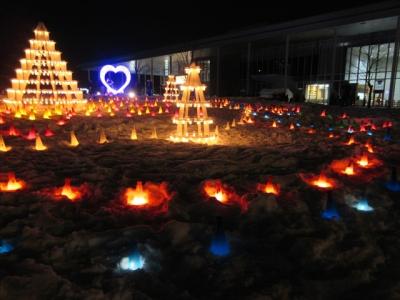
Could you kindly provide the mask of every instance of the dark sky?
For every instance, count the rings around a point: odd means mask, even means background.
[[[154,1],[126,1],[108,0],[107,5],[103,4],[99,1],[75,1],[71,0],[47,2],[43,1],[29,1],[14,0],[14,6],[10,0],[7,4],[2,1],[0,15],[0,89],[8,86],[10,77],[14,75],[14,69],[18,66],[24,50],[28,45],[28,39],[32,38],[34,28],[38,21],[44,21],[52,37],[56,42],[56,48],[62,52],[63,59],[67,60],[70,69],[76,72],[76,67],[81,63],[126,54],[130,52],[140,50],[207,37],[254,25],[274,23],[362,5],[377,2],[368,0],[361,1],[355,0],[350,0],[342,4],[338,1],[288,1],[284,0],[264,1],[241,1],[241,6],[234,1],[227,2],[226,7],[214,7],[218,0],[211,2],[190,0],[185,2],[165,0],[166,5],[161,5]],[[184,2],[185,6],[178,6]]]

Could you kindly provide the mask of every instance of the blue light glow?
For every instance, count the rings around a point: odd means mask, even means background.
[[[209,249],[212,254],[216,256],[225,256],[229,255],[230,251],[230,246],[228,242],[224,233],[222,233],[224,232],[216,234],[216,235],[212,240],[211,244],[210,249]]]
[[[3,254],[11,252],[14,248],[12,245],[4,241],[1,241],[0,239],[0,254]]]
[[[367,212],[374,211],[374,208],[371,206],[369,204],[367,200],[368,199],[362,199],[358,201],[357,201],[351,205],[354,208],[359,211]]]
[[[134,251],[130,256],[124,257],[121,260],[119,264],[119,268],[122,270],[129,271],[134,271],[143,268],[145,261],[138,251]]]
[[[265,114],[264,117],[265,119],[269,119],[270,118],[269,115]]]
[[[400,182],[398,181],[390,181],[386,183],[385,182],[385,187],[389,190],[393,192],[400,192]]]
[[[257,116],[257,112],[253,112],[252,114],[253,116]]]
[[[372,136],[373,134],[373,132],[369,131],[368,130],[367,135]]]
[[[296,126],[299,127],[301,126],[300,122],[296,122]]]
[[[339,220],[340,218],[340,216],[336,208],[325,209],[321,214],[321,217],[328,220]]]
[[[100,79],[103,84],[107,89],[107,92],[115,95],[117,94],[121,94],[125,91],[124,90],[129,84],[131,80],[131,74],[129,70],[130,69],[123,65],[117,65],[119,66],[115,67],[111,65],[106,65],[101,68],[100,73]],[[125,81],[122,85],[122,86],[117,89],[113,88],[110,84],[106,79],[106,74],[110,72],[116,73],[121,72],[125,75]]]
[[[329,126],[328,131],[333,131],[333,129],[334,128],[330,127]]]

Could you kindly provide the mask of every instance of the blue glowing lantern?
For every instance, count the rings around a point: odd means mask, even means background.
[[[326,206],[325,210],[322,211],[321,216],[323,219],[330,220],[339,220],[340,218],[339,212],[337,210],[335,201],[333,200],[331,191],[330,190],[327,194],[327,199]]]
[[[222,219],[221,217],[217,217],[217,223],[215,235],[213,237],[211,242],[210,249],[209,249],[212,254],[216,256],[222,257],[226,256],[230,254],[230,246],[223,229],[222,223]]]
[[[144,268],[143,267],[145,262],[145,260],[140,254],[136,249],[131,255],[122,258],[119,264],[118,265],[121,270],[128,271],[133,271]]]
[[[351,205],[352,207],[359,211],[365,212],[369,212],[374,211],[374,208],[371,206],[369,204],[367,199],[362,199],[357,201]]]
[[[10,243],[0,240],[0,254],[5,254],[11,252],[14,248]]]
[[[389,181],[385,183],[385,187],[389,190],[393,192],[400,192],[400,183],[397,178],[397,170],[395,166],[393,166],[392,169],[390,181]]]

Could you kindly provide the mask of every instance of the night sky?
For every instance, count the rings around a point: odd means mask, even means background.
[[[51,36],[56,42],[56,48],[61,51],[71,70],[76,72],[79,64],[100,59],[127,54],[131,52],[208,37],[251,26],[274,23],[376,2],[368,0],[360,1],[348,1],[342,4],[332,0],[330,4],[325,1],[299,1],[295,3],[291,1],[275,1],[274,8],[265,8],[273,1],[259,2],[245,1],[246,6],[240,6],[233,2],[229,2],[229,8],[213,7],[212,2],[198,1],[180,2],[190,4],[193,8],[186,9],[176,8],[178,1],[165,1],[171,4],[161,6],[157,3],[147,2],[129,1],[129,5],[120,1],[109,1],[109,5],[90,3],[83,1],[56,1],[47,4],[42,1],[31,1],[27,3],[20,1],[14,5],[2,3],[0,15],[1,34],[0,39],[0,89],[8,87],[10,78],[14,75],[14,69],[18,66],[24,50],[28,45],[28,39],[32,37],[34,28],[39,21],[43,21],[50,32]]]

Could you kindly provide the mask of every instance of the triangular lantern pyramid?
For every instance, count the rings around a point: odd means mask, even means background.
[[[4,102],[11,105],[22,106],[32,106],[36,108],[40,108],[40,106],[54,106],[59,105],[70,106],[87,102],[83,98],[83,93],[79,90],[77,81],[72,79],[72,72],[67,69],[67,62],[61,59],[61,52],[55,50],[55,42],[49,39],[49,33],[43,23],[39,23],[34,31],[34,39],[29,39],[30,48],[25,50],[25,58],[20,60],[21,68],[16,69],[16,78],[12,79],[12,88],[7,89],[7,97]]]
[[[187,77],[185,84],[181,85],[182,95],[181,100],[176,101],[177,108],[179,109],[178,115],[172,120],[177,126],[176,133],[169,138],[175,142],[187,142],[204,143],[208,144],[216,142],[216,135],[210,132],[210,125],[214,121],[208,117],[207,108],[211,106],[205,99],[204,92],[207,87],[200,82],[200,67],[192,63],[189,68],[185,68],[185,70]],[[195,116],[190,117],[191,109],[196,111]]]

